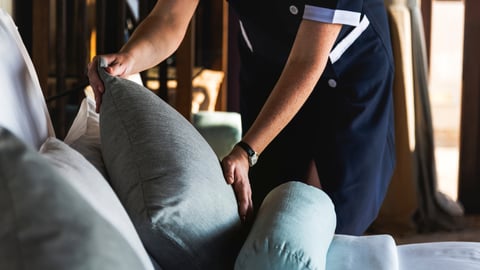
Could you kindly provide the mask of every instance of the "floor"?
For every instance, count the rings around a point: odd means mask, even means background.
[[[434,129],[435,152],[438,180],[438,187],[440,191],[453,199],[457,201],[458,181],[459,136],[460,116],[461,84],[461,71],[463,48],[463,12],[464,6],[462,1],[434,1],[432,13],[432,42],[430,64],[430,87],[429,92],[430,96]],[[397,243],[402,244],[425,242],[448,241],[480,241],[480,216],[465,216],[465,229],[457,232],[440,232],[425,234],[418,234],[414,233],[402,234],[392,233]]]
[[[404,244],[447,241],[469,241],[480,242],[480,216],[465,216],[465,227],[462,231],[444,232],[439,232],[423,234],[419,234],[413,233],[400,235],[398,234],[392,233],[392,237],[393,236],[397,245]]]

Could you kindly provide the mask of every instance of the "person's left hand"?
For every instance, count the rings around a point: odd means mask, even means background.
[[[239,214],[242,222],[245,223],[252,217],[253,213],[252,193],[249,178],[248,176],[249,168],[248,158],[244,150],[236,146],[232,150],[222,161],[223,174],[228,184],[232,185],[236,196]]]

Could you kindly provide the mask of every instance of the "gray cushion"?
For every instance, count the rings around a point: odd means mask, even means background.
[[[6,129],[0,128],[0,269],[145,269],[143,263],[130,244],[109,221],[104,218],[73,186],[52,167],[48,160],[32,149],[26,146]]]
[[[99,72],[104,82],[106,90],[103,97],[100,115],[100,125],[102,152],[111,184],[122,202],[134,223],[146,248],[161,266],[167,269],[231,269],[240,245],[239,233],[241,229],[234,192],[230,185],[226,184],[218,159],[212,149],[191,123],[170,106],[149,90],[138,84],[125,79],[110,76],[100,67]]]

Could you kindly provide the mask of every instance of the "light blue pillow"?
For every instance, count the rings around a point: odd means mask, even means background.
[[[107,74],[103,68],[99,68],[99,73],[104,82],[105,87],[100,114],[100,129],[102,153],[111,184],[132,219],[147,250],[164,269],[210,269],[232,269],[236,256],[241,245],[241,225],[233,188],[226,183],[218,158],[210,146],[189,121],[151,91],[134,82]]]
[[[251,230],[237,258],[235,265],[235,270],[266,270],[270,269],[281,270],[310,269],[325,269],[327,252],[333,237],[336,224],[336,217],[333,204],[329,197],[321,190],[303,183],[293,181],[280,185],[269,193],[266,197],[260,208]]]

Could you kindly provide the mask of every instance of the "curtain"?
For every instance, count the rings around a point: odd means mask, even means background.
[[[462,206],[438,190],[437,185],[433,128],[429,97],[427,52],[421,11],[417,0],[385,0],[390,22],[392,43],[395,62],[395,70],[394,95],[397,163],[390,187],[378,218],[372,226],[372,230],[381,231],[394,230],[398,232],[413,230],[421,232],[428,232],[440,230],[455,230],[463,228],[463,210]]]

